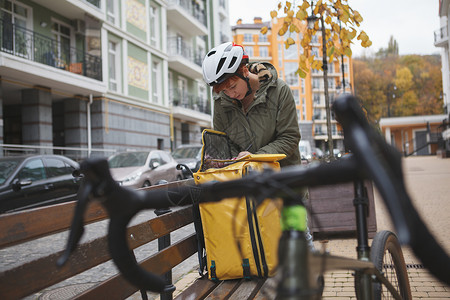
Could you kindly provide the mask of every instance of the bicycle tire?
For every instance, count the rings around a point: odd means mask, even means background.
[[[401,247],[396,235],[390,231],[384,230],[376,234],[373,240],[371,250],[371,260],[375,266],[389,281],[396,289],[404,300],[412,299],[408,275]],[[383,284],[374,279],[372,285],[374,300],[389,299],[395,299]],[[355,290],[357,299],[361,299],[360,294],[361,288],[358,283],[360,274],[356,273],[355,282]]]

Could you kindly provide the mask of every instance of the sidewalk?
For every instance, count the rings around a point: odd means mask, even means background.
[[[442,246],[450,253],[450,159],[441,159],[434,156],[428,157],[409,157],[403,160],[405,179],[407,188],[416,208]],[[422,268],[421,262],[417,259],[408,247],[404,247],[403,252],[408,269],[413,299],[450,299],[450,288],[436,279]],[[356,299],[354,289],[354,278],[351,271],[336,271],[325,274],[325,287],[323,298],[331,300],[342,299]],[[330,240],[327,244],[327,250],[333,254],[356,258],[356,240]],[[385,230],[395,231],[391,223],[385,207],[377,192],[375,192],[375,205],[378,231]],[[177,281],[175,296],[183,290],[199,276],[195,270],[188,272]],[[316,249],[323,247],[320,243],[315,242]]]

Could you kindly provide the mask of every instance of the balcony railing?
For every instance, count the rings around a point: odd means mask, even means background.
[[[206,26],[207,22],[206,21],[206,16],[204,11],[200,9],[199,5],[194,2],[195,1],[189,0],[170,0],[170,3],[175,4],[181,7],[190,14],[201,23]]]
[[[206,99],[202,98],[202,97],[186,93],[184,93],[179,89],[171,89],[169,96],[173,106],[177,106],[197,111],[207,114],[211,114],[211,109],[210,102]]]
[[[444,26],[434,32],[434,41],[435,45],[437,45],[443,42],[448,41],[448,33],[447,26]]]
[[[86,0],[86,2],[87,2],[99,8],[100,8],[100,2],[102,1],[98,0]]]
[[[173,38],[168,38],[168,54],[172,56],[176,55],[181,56],[194,63],[200,66],[202,65],[202,61],[204,54],[197,51],[193,51],[195,50],[185,42],[181,40],[176,37],[171,37]]]
[[[22,58],[65,70],[91,78],[99,80],[102,80],[102,61],[100,57],[91,55],[83,51],[69,46],[43,35],[0,19],[0,51],[14,55]]]

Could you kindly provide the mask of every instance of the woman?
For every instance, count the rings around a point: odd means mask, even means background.
[[[282,167],[289,165],[300,164],[300,155],[298,146],[300,139],[300,135],[294,98],[288,85],[278,77],[276,69],[269,63],[254,63],[248,64],[248,57],[242,46],[229,42],[211,49],[207,54],[203,62],[203,76],[206,83],[213,87],[214,105],[214,112],[213,121],[215,130],[225,132],[232,143],[232,156],[239,158],[251,153],[258,154],[285,154],[286,158],[279,162]]]

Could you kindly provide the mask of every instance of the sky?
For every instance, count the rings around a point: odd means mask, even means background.
[[[359,11],[364,20],[358,29],[366,32],[373,43],[371,47],[365,48],[356,45],[352,47],[353,56],[369,55],[376,52],[381,48],[387,48],[391,34],[398,43],[400,55],[411,54],[418,54],[422,55],[431,54],[439,54],[440,50],[434,46],[434,32],[440,28],[439,13],[439,0],[349,0],[348,3],[353,9]],[[240,17],[244,23],[253,23],[253,17],[261,17],[263,21],[270,21],[270,10],[276,10],[279,0],[229,0],[229,7],[230,25],[234,26]],[[290,0],[292,4],[296,0]]]

